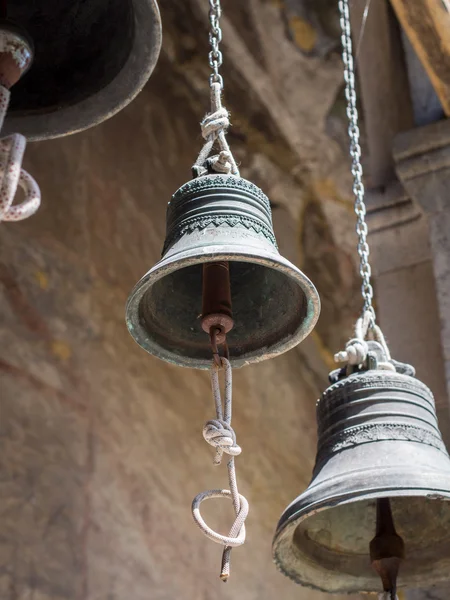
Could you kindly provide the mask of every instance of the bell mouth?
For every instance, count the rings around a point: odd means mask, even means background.
[[[28,34],[34,43],[35,54],[32,69],[12,88],[11,101],[3,133],[19,132],[32,140],[53,138],[76,132],[97,124],[118,112],[136,96],[149,77],[157,61],[161,44],[161,22],[156,0],[88,0],[90,1],[46,0],[33,4],[26,0],[15,0],[8,3],[8,18]]]
[[[431,471],[427,474],[422,471],[419,475],[424,486],[430,485],[430,489],[395,489],[361,493],[360,498],[338,498],[295,512],[295,503],[285,511],[292,514],[285,522],[283,516],[274,541],[274,560],[278,569],[294,581],[304,586],[330,593],[382,592],[381,581],[370,563],[369,544],[375,535],[376,519],[376,501],[380,498],[389,498],[396,530],[405,543],[405,559],[401,562],[397,587],[423,588],[447,581],[450,570],[450,479]],[[432,492],[440,478],[446,489]],[[366,489],[374,479],[367,473]]]
[[[170,363],[191,368],[207,369],[211,367],[212,356],[209,338],[201,328],[202,292],[202,263],[224,261],[229,262],[234,326],[227,336],[230,361],[233,367],[240,367],[271,358],[292,348],[309,334],[317,321],[320,310],[320,302],[316,289],[307,277],[291,263],[278,254],[266,251],[256,254],[237,252],[235,248],[209,246],[200,256],[197,252],[185,253],[181,259],[174,255],[163,259],[136,285],[127,303],[126,316],[128,329],[137,343],[148,352]]]

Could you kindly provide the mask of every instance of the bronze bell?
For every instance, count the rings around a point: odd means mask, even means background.
[[[20,132],[31,140],[53,138],[86,129],[112,116],[132,100],[145,84],[155,65],[161,45],[161,23],[156,0],[91,0],[82,2],[71,0],[41,0],[37,3],[26,0],[7,0],[5,26],[18,28],[31,41],[34,48],[34,61],[29,71],[14,87],[9,110],[2,134]]]
[[[173,196],[167,210],[167,230],[162,259],[137,283],[128,300],[126,312],[127,325],[132,336],[144,349],[162,359],[186,367],[211,368],[211,348],[205,325],[209,313],[220,312],[227,337],[229,357],[232,365],[237,367],[270,358],[292,348],[310,333],[319,315],[319,298],[315,287],[300,270],[279,254],[273,230],[270,204],[266,195],[254,184],[234,175],[211,174],[196,178],[182,186]],[[214,282],[214,289],[225,289],[219,310],[210,309],[208,299],[202,304],[202,286]],[[229,268],[231,296],[227,298],[225,279]],[[232,305],[234,326],[229,325]]]
[[[433,396],[429,389],[415,377],[412,367],[392,361],[396,368],[394,372],[376,369],[357,371],[348,376],[342,371],[331,374],[333,383],[323,394],[317,405],[318,431],[318,451],[312,480],[306,491],[287,507],[278,524],[273,549],[275,563],[281,571],[297,583],[325,592],[338,593],[381,592],[380,575],[386,591],[391,590],[394,599],[397,573],[399,587],[427,587],[448,579],[450,570],[450,461],[438,427]]]

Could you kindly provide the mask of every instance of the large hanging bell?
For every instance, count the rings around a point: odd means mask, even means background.
[[[339,593],[380,592],[381,586],[375,558],[377,510],[391,507],[391,514],[388,518],[387,546],[380,548],[399,559],[398,584],[402,587],[426,587],[450,579],[450,460],[438,429],[433,396],[425,385],[411,375],[414,371],[396,362],[397,372],[374,369],[354,373],[342,379],[333,374],[335,382],[324,392],[317,405],[318,429],[318,452],[312,480],[306,491],[287,507],[279,522],[274,541],[274,558],[279,569],[297,583],[326,592]],[[396,577],[398,565],[390,563]]]
[[[97,124],[113,115],[130,102],[143,87],[155,65],[161,45],[161,24],[156,0],[41,0],[37,3],[26,0],[7,0],[7,20],[21,30],[31,41],[34,47],[34,61],[29,71],[14,87],[8,114],[2,134],[19,132],[32,140],[52,138],[76,132]]]
[[[183,366],[199,368],[211,368],[211,349],[209,337],[202,328],[202,272],[204,264],[229,265],[234,326],[227,336],[229,357],[233,366],[240,366],[270,358],[295,346],[311,331],[319,315],[319,297],[312,283],[300,270],[278,253],[274,234],[269,200],[257,186],[237,176],[212,174],[200,177],[185,184],[174,194],[167,210],[167,230],[162,259],[136,285],[127,302],[127,325],[132,336],[144,349],[162,359]]]

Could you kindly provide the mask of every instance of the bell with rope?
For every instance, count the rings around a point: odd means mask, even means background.
[[[227,110],[221,105],[222,79],[218,72],[221,56],[217,46],[220,36],[215,23],[210,38],[218,58],[214,58],[214,51],[209,55],[213,73],[210,80],[211,92],[211,110],[202,123],[202,133],[206,142],[193,168],[195,179],[183,185],[173,196],[168,206],[166,238],[161,260],[137,283],[128,300],[126,312],[127,325],[132,336],[144,349],[160,358],[181,366],[210,369],[211,349],[227,343],[227,353],[232,367],[239,367],[273,357],[294,347],[310,333],[318,319],[320,303],[317,291],[308,278],[295,266],[279,254],[274,234],[269,199],[256,185],[240,177],[238,168],[226,140],[225,133],[229,123]],[[220,7],[217,0],[210,0],[212,18]],[[220,147],[220,154],[209,157],[215,143]]]
[[[31,3],[27,0],[1,1],[0,30],[15,31],[23,38],[27,39],[34,50],[33,64],[27,74],[16,83],[2,134],[20,132],[30,140],[53,138],[76,132],[98,124],[116,113],[132,100],[145,84],[155,65],[161,45],[161,24],[156,0],[50,0]]]
[[[144,349],[162,359],[185,367],[210,368],[211,350],[209,339],[205,334],[213,323],[226,333],[230,363],[235,367],[270,358],[295,346],[312,330],[319,314],[319,299],[314,286],[301,271],[278,253],[272,223],[269,200],[257,186],[238,176],[222,174],[210,174],[195,179],[182,186],[173,196],[167,210],[167,232],[162,259],[139,282],[129,298],[127,308],[127,323],[131,334]]]
[[[332,385],[324,392],[317,405],[318,433],[318,451],[312,480],[306,491],[289,505],[279,522],[274,542],[274,559],[280,570],[296,582],[325,592],[342,593],[375,592],[380,590],[380,575],[385,592],[395,590],[398,571],[398,587],[425,587],[448,579],[450,570],[450,460],[439,432],[432,393],[424,384],[414,377],[414,371],[410,366],[386,359],[383,349],[376,341],[368,342],[368,367],[339,370],[331,374]]]
[[[345,73],[347,106],[358,243],[364,305],[363,316],[357,321],[355,337],[349,341],[345,351],[336,355],[335,360],[347,366],[330,374],[331,386],[323,393],[317,405],[318,447],[312,480],[306,491],[289,505],[279,521],[273,545],[274,560],[279,569],[294,581],[311,588],[333,593],[379,592],[382,600],[396,600],[398,587],[426,588],[450,579],[450,459],[439,431],[432,392],[415,375],[413,367],[392,360],[374,311],[362,172],[355,79],[348,0],[339,0]]]
[[[208,421],[203,428],[203,439],[215,449],[214,465],[219,465],[226,453],[229,489],[214,489],[199,493],[192,502],[192,517],[207,539],[223,546],[220,577],[225,583],[230,576],[231,550],[246,543],[245,522],[249,508],[246,498],[239,491],[234,460],[242,453],[232,426],[232,368],[272,357],[296,345],[312,330],[319,313],[319,298],[314,286],[300,270],[279,254],[273,230],[270,202],[265,194],[254,184],[240,177],[238,167],[226,140],[226,131],[230,124],[228,112],[221,104],[223,81],[219,71],[223,58],[219,46],[223,34],[220,27],[221,0],[209,0],[209,18],[211,111],[201,123],[205,143],[193,167],[194,179],[181,187],[173,196],[168,206],[166,237],[161,260],[138,282],[128,299],[126,311],[127,326],[134,339],[149,353],[177,365],[211,370],[211,384],[215,407],[215,418]],[[232,502],[235,518],[227,536],[217,532],[207,525],[200,512],[201,503],[212,498],[225,498]],[[219,377],[221,370],[224,376],[223,401]],[[219,154],[210,156],[216,143],[219,147]]]

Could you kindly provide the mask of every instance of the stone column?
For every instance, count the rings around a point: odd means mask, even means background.
[[[445,121],[397,136],[394,145],[394,156],[398,175],[401,181],[392,183],[381,192],[368,192],[367,199],[372,262],[376,283],[377,311],[394,357],[415,365],[418,377],[433,390],[441,430],[448,447],[450,447],[450,337],[450,201],[447,197],[450,180],[450,125]],[[432,589],[407,591],[407,600],[447,600],[449,596],[449,585],[442,585]]]
[[[417,376],[431,388],[435,396],[439,423],[446,443],[450,447],[450,418],[440,335],[439,309],[437,300],[427,221],[420,208],[408,196],[400,183],[396,182],[386,188],[384,192],[368,192],[367,197],[368,210],[369,240],[371,244],[371,259],[376,285],[376,310],[394,358],[413,364],[417,372]]]
[[[450,121],[448,119],[398,135],[394,145],[394,155],[397,166],[397,173],[410,197],[420,205],[428,221],[432,261],[436,286],[438,309],[440,339],[443,352],[447,390],[447,401],[450,396]],[[424,305],[423,314],[436,308],[431,305]],[[450,403],[446,407],[450,411]]]

